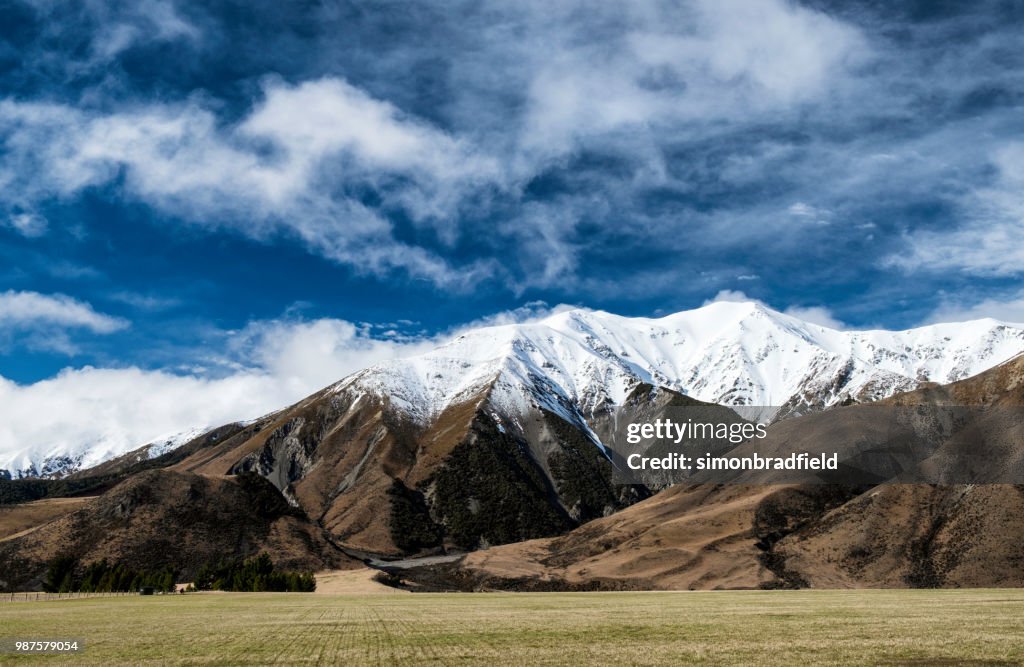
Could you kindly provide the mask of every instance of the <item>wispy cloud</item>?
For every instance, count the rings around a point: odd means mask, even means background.
[[[822,306],[805,306],[791,305],[780,311],[785,314],[810,323],[837,330],[844,330],[848,328],[846,324],[834,316],[829,308]],[[705,301],[704,305],[719,302],[754,302],[769,307],[769,305],[760,300],[749,297],[743,292],[738,290],[722,290],[712,298]]]
[[[1015,276],[1020,210],[1016,140],[1024,80],[1019,45],[1020,16],[1004,3],[982,2],[915,13],[896,3],[822,3],[683,0],[676,2],[424,2],[411,6],[380,3],[359,10],[331,3],[306,12],[274,3],[252,3],[244,22],[216,3],[150,0],[139,8],[94,0],[79,14],[60,3],[36,2],[36,35],[17,81],[31,81],[0,104],[0,137],[4,150],[0,197],[10,210],[48,210],[44,204],[70,206],[86,196],[153,208],[153,217],[198,230],[228,230],[268,244],[296,243],[357,273],[479,293],[495,288],[568,300],[641,293],[666,302],[736,285],[736,274],[753,275],[782,301],[814,302],[822,285],[853,296],[890,294],[893,272],[932,274],[957,268],[974,277]],[[925,280],[902,282],[908,297],[935,298]],[[171,66],[164,58],[168,43],[180,49]],[[81,65],[83,60],[108,58],[102,67]]]
[[[784,314],[790,315],[801,320],[829,328],[839,330],[845,330],[847,327],[845,323],[835,317],[828,308],[820,306],[804,307],[792,306],[783,310]]]
[[[201,29],[183,16],[174,0],[132,0],[128,1],[86,0],[74,3],[68,3],[52,0],[22,0],[23,4],[28,6],[42,26],[43,42],[47,44],[77,44],[85,37],[86,44],[69,58],[65,52],[60,59],[48,58],[46,52],[28,52],[30,66],[57,69],[66,77],[82,76],[92,70],[107,66],[126,51],[141,44],[180,43],[196,43],[201,37]]]
[[[108,334],[128,326],[128,321],[97,312],[91,305],[61,294],[47,295],[35,292],[8,290],[0,294],[0,328],[14,329],[47,326],[81,328],[100,334]]]
[[[106,295],[108,299],[128,305],[138,310],[151,313],[168,310],[182,305],[182,300],[175,297],[160,296],[129,291],[120,290]]]
[[[888,257],[890,263],[907,271],[960,271],[982,276],[1018,276],[1024,274],[1024,161],[1024,142],[1011,142],[992,151],[990,163],[996,175],[990,182],[970,188],[956,199],[960,221],[952,227],[936,230],[928,229],[916,230],[907,235],[905,252]]]
[[[559,284],[580,273],[588,240],[578,223],[614,205],[607,197],[634,197],[642,188],[677,184],[664,155],[668,145],[703,133],[708,127],[791,111],[823,98],[869,50],[858,29],[819,12],[778,0],[746,6],[702,0],[673,7],[653,2],[602,5],[492,4],[466,18],[466,29],[441,57],[452,63],[452,98],[445,126],[372,94],[339,76],[322,76],[294,84],[270,77],[246,113],[226,121],[205,95],[175,102],[73,104],[9,99],[0,104],[0,127],[11,157],[0,176],[15,204],[76,197],[86,189],[118,182],[126,196],[153,205],[190,226],[232,228],[255,239],[296,238],[313,251],[366,273],[385,276],[398,270],[447,288],[464,288],[494,277],[516,291]],[[580,195],[532,203],[526,189],[547,171],[564,169],[583,151],[622,156],[632,174],[625,182],[587,183]],[[171,3],[156,3],[153,30],[167,38],[192,38],[197,32]],[[112,16],[100,24],[133,40],[142,22],[124,31]],[[520,98],[494,115],[487,106],[503,95]],[[407,47],[402,57],[416,58]],[[467,261],[465,246],[475,251]]]
[[[0,121],[13,156],[0,176],[21,201],[74,196],[86,189],[123,177],[125,194],[151,204],[191,225],[230,228],[262,240],[280,232],[293,234],[318,253],[371,273],[385,273],[398,268],[447,286],[489,271],[483,263],[470,264],[461,273],[431,251],[396,240],[391,222],[346,191],[375,187],[391,204],[402,207],[444,237],[460,190],[493,181],[497,175],[495,162],[464,147],[462,143],[337,79],[329,78],[292,86],[274,80],[266,83],[263,98],[239,124],[221,128],[214,113],[196,101],[175,105],[151,105],[109,114],[87,112],[68,105],[7,101],[0,103]]]
[[[928,322],[960,322],[988,318],[1013,323],[1024,323],[1024,291],[1016,291],[1001,297],[991,297],[974,300],[944,296],[940,304],[928,318]]]
[[[129,324],[126,320],[98,312],[89,304],[61,294],[46,295],[37,292],[8,290],[0,294],[0,347],[22,346],[29,349],[48,351],[71,355],[78,350],[70,335],[70,331],[77,330],[103,335],[126,328]]]
[[[3,224],[18,233],[27,238],[37,238],[42,236],[47,232],[48,226],[47,220],[42,216],[33,212],[20,212],[12,214],[5,220]]]

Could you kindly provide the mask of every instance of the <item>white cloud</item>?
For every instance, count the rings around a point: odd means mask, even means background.
[[[721,129],[823,100],[867,48],[863,35],[848,24],[786,0],[766,0],[754,4],[700,0],[672,4],[644,0],[636,3],[493,3],[468,22],[450,53],[452,98],[433,108],[448,122],[431,123],[336,76],[293,83],[267,78],[261,96],[241,117],[224,120],[217,102],[199,95],[181,102],[141,104],[109,100],[97,108],[9,100],[0,103],[0,137],[8,149],[6,165],[0,167],[0,190],[22,207],[47,199],[73,198],[90,186],[117,183],[126,195],[199,227],[229,227],[262,241],[280,234],[302,242],[313,252],[374,275],[403,271],[443,287],[462,288],[489,277],[504,278],[513,289],[560,284],[576,275],[588,239],[579,239],[580,220],[593,221],[611,190],[631,188],[630,180],[690,187],[685,176],[668,174],[665,147],[697,138],[708,140]],[[558,202],[541,215],[522,202],[521,192],[537,175],[588,150],[626,156],[632,175],[600,186],[581,202]],[[148,0],[148,9],[130,17],[106,16],[110,48],[115,54],[148,32],[161,39],[194,39],[199,32],[168,1]],[[444,259],[448,250],[467,238],[482,248],[476,261]],[[399,240],[390,220],[397,210],[417,228]],[[382,65],[418,58],[416,45],[382,58]],[[383,203],[369,207],[358,194],[372,192]],[[396,72],[395,81],[406,82],[408,72]]]
[[[843,322],[834,317],[829,309],[822,307],[790,307],[783,310],[784,314],[797,318],[803,321],[833,329],[839,330],[843,330],[847,328]]]
[[[180,299],[172,297],[160,297],[149,294],[144,294],[126,290],[111,293],[106,295],[107,298],[127,305],[139,310],[151,312],[163,311],[180,306],[182,302]]]
[[[31,329],[41,327],[60,327],[83,328],[99,334],[108,334],[128,326],[125,320],[100,313],[94,310],[91,305],[62,294],[46,295],[31,291],[20,291],[8,290],[0,294],[0,329]]]
[[[371,336],[369,329],[343,320],[326,318],[313,321],[296,321],[278,320],[253,322],[235,335],[229,343],[229,351],[232,357],[255,365],[287,387],[296,399],[365,367],[393,358],[425,352],[437,343],[432,340],[419,340],[405,341]]]
[[[267,401],[283,397],[272,378],[259,373],[242,373],[220,380],[209,380],[196,377],[182,377],[159,371],[145,371],[137,368],[117,369],[86,368],[65,370],[53,378],[24,386],[0,378],[0,403],[4,417],[0,422],[0,468],[22,469],[40,457],[35,453],[73,454],[95,447],[98,459],[108,458],[161,436],[169,435],[196,425],[229,421],[259,413],[268,407]]]
[[[48,221],[42,216],[32,212],[21,212],[9,216],[4,224],[13,229],[26,238],[37,238],[45,235],[48,229]]]
[[[141,43],[168,42],[196,43],[201,37],[201,29],[182,16],[173,0],[135,0],[123,3],[113,3],[100,0],[85,0],[70,5],[59,0],[28,0],[27,4],[33,7],[47,37],[54,42],[79,40],[84,32],[91,37],[89,51],[64,63],[69,75],[105,66],[123,52]]]
[[[973,303],[966,303],[956,300],[945,300],[927,319],[927,323],[960,322],[989,318],[1011,323],[1024,323],[1024,291],[1004,299],[990,298]]]
[[[564,3],[554,13],[549,3],[525,5],[525,13],[536,37],[523,43],[523,57],[535,67],[529,86],[530,101],[523,140],[532,151],[542,154],[570,151],[577,140],[629,128],[633,140],[648,138],[667,124],[715,121],[785,107],[816,99],[842,78],[845,67],[867,56],[867,40],[854,28],[822,13],[782,0],[751,3],[738,0],[699,0],[675,4],[648,2],[603,5]],[[621,33],[601,35],[601,48],[594,48],[594,35],[613,22],[621,26]]]
[[[524,276],[515,285],[518,294],[532,285],[541,287],[554,284],[561,280],[570,280],[577,267],[578,249],[572,238],[579,216],[572,205],[565,204],[556,206],[529,204],[524,207],[520,216],[504,226],[504,232],[517,249]]]
[[[71,330],[83,330],[98,334],[109,334],[129,326],[126,320],[97,312],[91,305],[62,294],[47,295],[36,292],[8,290],[0,294],[0,349],[18,346],[33,350],[53,352],[70,356],[79,351],[71,336]]]
[[[704,301],[702,305],[706,306],[712,303],[723,302],[748,302],[752,301],[762,303],[758,300],[748,297],[743,291],[735,290],[721,290],[712,298]]]
[[[423,176],[440,180],[454,180],[496,169],[494,164],[474,156],[456,140],[427,124],[405,116],[391,104],[374,99],[341,79],[326,78],[294,86],[273,82],[266,85],[266,97],[238,127],[239,134],[259,139],[268,139],[286,151],[288,169],[303,172],[319,159],[334,152],[348,152],[362,169],[396,172],[418,172]],[[307,179],[303,178],[291,187],[301,188]]]
[[[885,258],[884,263],[909,271],[920,269],[939,271],[953,270],[981,276],[1007,276],[1020,275],[1024,269],[1024,158],[1024,142],[1012,142],[994,151],[989,161],[999,174],[991,185],[970,190],[959,199],[963,222],[955,228],[940,231],[922,230],[905,237],[906,253]]]
[[[803,202],[797,202],[788,207],[787,211],[791,216],[800,220],[808,224],[821,225],[821,226],[828,225],[832,217],[831,211],[813,206]]]
[[[71,198],[87,188],[123,177],[125,192],[193,225],[232,228],[260,240],[282,232],[296,237],[316,252],[367,273],[386,273],[399,268],[442,285],[458,285],[479,279],[493,271],[493,263],[479,262],[457,269],[424,247],[396,241],[389,221],[354,198],[338,192],[361,184],[373,186],[395,205],[404,206],[416,222],[434,230],[439,240],[454,242],[453,211],[463,191],[498,179],[497,163],[450,136],[403,114],[390,104],[372,98],[340,79],[327,78],[292,86],[272,79],[265,84],[263,99],[239,123],[225,128],[199,100],[175,105],[156,104],[93,115],[65,105],[0,101],[0,133],[5,134],[11,158],[0,171],[0,184],[19,195],[17,204],[52,197]]]
[[[516,308],[496,313],[458,326],[448,332],[446,336],[453,337],[469,330],[484,327],[534,322],[538,321],[562,312],[580,309],[580,307],[567,304],[558,304],[550,307],[545,301],[537,300],[528,302]]]
[[[752,3],[744,0],[699,0],[693,4],[691,34],[667,36],[663,27],[652,26],[656,31],[635,36],[638,55],[647,63],[662,64],[680,68],[691,81],[696,73],[703,73],[702,86],[748,84],[751,96],[768,96],[771,100],[789,102],[817,94],[826,86],[830,74],[866,45],[856,30],[824,14],[793,3],[775,0]]]
[[[217,359],[219,367],[234,366],[224,377],[210,377],[200,373],[184,375],[137,368],[92,368],[66,369],[52,378],[22,386],[0,377],[0,468],[21,469],[39,458],[38,452],[72,454],[88,447],[97,454],[87,465],[161,438],[197,427],[209,427],[252,418],[279,409],[367,365],[427,350],[432,344],[427,341],[400,342],[370,338],[365,329],[341,320],[325,319],[313,321],[264,321],[252,323],[230,340],[226,357]]]
[[[847,328],[845,324],[834,316],[828,308],[817,306],[807,307],[791,306],[784,309],[782,313],[806,322],[838,330],[843,330]],[[742,291],[734,290],[721,290],[711,299],[704,301],[703,305],[719,302],[754,302],[771,309],[772,307],[760,300],[749,297]]]

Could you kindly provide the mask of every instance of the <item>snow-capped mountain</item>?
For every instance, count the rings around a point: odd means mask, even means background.
[[[902,331],[839,331],[797,319],[754,303],[719,302],[656,319],[623,317],[599,311],[570,310],[528,323],[483,327],[462,333],[427,353],[372,366],[343,379],[328,391],[349,396],[368,395],[380,398],[411,421],[425,426],[451,406],[486,393],[495,418],[514,421],[539,406],[587,430],[589,416],[620,403],[641,383],[667,388],[700,400],[728,405],[777,406],[776,416],[831,406],[847,400],[874,400],[916,387],[923,381],[946,383],[977,374],[1024,351],[1024,327],[988,319],[928,326]],[[57,475],[121,455],[125,451],[92,451],[85,445],[79,453],[47,453],[44,447],[33,447],[29,461],[25,450],[0,466],[18,473]],[[193,428],[189,437],[162,438],[153,452],[171,450],[197,434]]]
[[[60,452],[47,454],[36,447],[6,455],[6,461],[0,458],[0,478],[13,477],[61,477],[81,469],[90,468],[121,457],[131,455],[136,463],[158,457],[179,447],[209,431],[211,426],[193,426],[177,433],[153,439],[150,443],[138,447],[129,451],[107,442],[98,443],[92,447],[86,444],[77,451],[67,453],[65,447],[60,447]]]
[[[425,423],[449,406],[493,384],[491,400],[510,415],[520,414],[531,405],[586,416],[604,407],[618,405],[640,383],[669,388],[703,401],[728,405],[775,406],[789,410],[820,409],[848,400],[876,400],[927,382],[946,383],[962,379],[992,367],[1024,351],[1024,325],[1011,325],[990,319],[928,326],[902,331],[840,331],[806,322],[755,303],[719,302],[657,319],[623,317],[600,311],[571,310],[531,323],[481,328],[463,334],[428,353],[370,367],[336,384],[334,391],[355,390],[388,397],[392,405]]]

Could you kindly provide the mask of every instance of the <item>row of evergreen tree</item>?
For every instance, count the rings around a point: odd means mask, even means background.
[[[150,587],[157,591],[173,591],[175,586],[176,572],[169,568],[152,571],[135,570],[120,563],[110,563],[105,559],[91,563],[83,568],[79,567],[78,559],[72,556],[62,555],[50,562],[43,587],[46,592],[115,592],[136,591],[141,588]]]
[[[200,590],[216,590],[250,592],[262,592],[266,591],[281,592],[311,592],[315,590],[316,584],[313,574],[308,572],[286,571],[276,571],[270,557],[264,553],[256,557],[244,560],[232,559],[202,566],[198,571],[195,578],[195,587]]]
[[[132,569],[121,563],[110,563],[105,559],[80,567],[77,557],[62,555],[51,560],[43,585],[46,592],[115,592],[136,591],[142,588],[152,588],[156,591],[170,592],[174,590],[178,572],[170,568],[149,571]],[[232,559],[206,564],[200,567],[195,578],[194,587],[199,590],[215,590],[249,592],[313,592],[316,586],[314,575],[308,572],[286,571],[275,570],[271,558],[265,553],[250,559]]]

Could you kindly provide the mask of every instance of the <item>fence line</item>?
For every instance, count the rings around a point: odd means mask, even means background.
[[[135,596],[139,595],[139,592],[129,591],[119,591],[117,592],[72,592],[58,593],[36,592],[22,592],[0,593],[0,603],[30,602],[41,601],[97,598],[112,597]]]

